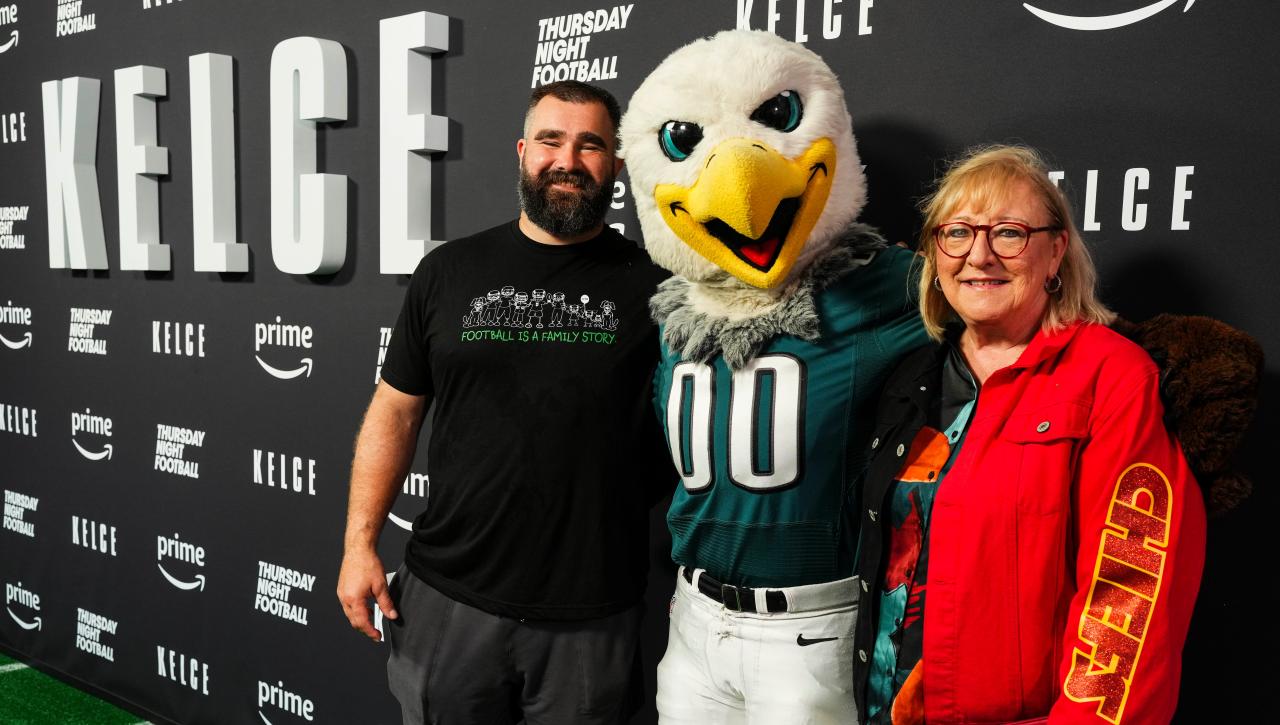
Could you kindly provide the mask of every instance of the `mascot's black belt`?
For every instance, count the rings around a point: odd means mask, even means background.
[[[734,611],[754,613],[760,611],[757,607],[757,591],[763,591],[767,613],[779,613],[788,611],[788,602],[784,593],[776,589],[756,589],[748,587],[740,587],[720,582],[702,570],[697,582],[697,588],[700,593]],[[682,575],[691,585],[694,581],[694,569],[682,566]]]

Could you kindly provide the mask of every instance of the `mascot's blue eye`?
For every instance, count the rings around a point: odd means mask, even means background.
[[[680,121],[669,121],[660,128],[659,135],[660,145],[665,155],[670,159],[677,162],[685,160],[693,151],[696,146],[703,138],[703,129],[695,123]]]
[[[799,126],[803,113],[802,104],[798,93],[794,91],[783,91],[760,105],[750,116],[751,120],[755,121],[769,127],[785,132],[793,131]]]

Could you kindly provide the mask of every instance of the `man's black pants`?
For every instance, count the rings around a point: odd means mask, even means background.
[[[389,687],[401,704],[405,725],[498,725],[522,723],[529,725],[611,725],[625,723],[639,706],[643,691],[638,639],[642,605],[605,618],[570,622],[533,622],[496,616],[450,599],[401,567],[390,587],[400,618],[382,621],[391,650],[388,667]]]

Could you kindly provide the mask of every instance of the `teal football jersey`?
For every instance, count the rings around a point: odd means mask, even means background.
[[[680,479],[668,515],[675,563],[705,569],[715,578],[740,586],[784,587],[831,581],[851,576],[858,521],[851,489],[866,460],[866,445],[882,383],[903,355],[928,342],[912,295],[911,252],[891,246],[815,293],[822,334],[813,342],[786,335],[774,339],[742,370],[732,371],[719,356],[708,363],[683,360],[664,344],[655,384],[655,402]]]

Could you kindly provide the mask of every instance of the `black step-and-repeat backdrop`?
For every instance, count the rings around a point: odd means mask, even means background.
[[[0,648],[128,701],[155,720],[219,723],[391,723],[399,718],[382,671],[386,650],[349,630],[335,598],[351,441],[377,375],[410,269],[434,241],[457,238],[514,215],[515,146],[529,89],[555,79],[597,80],[624,101],[658,60],[683,43],[731,27],[763,28],[805,44],[825,58],[844,80],[872,199],[863,217],[896,239],[911,239],[918,220],[911,207],[944,158],[980,141],[1024,141],[1048,152],[1098,256],[1108,301],[1132,319],[1167,311],[1213,315],[1256,335],[1272,360],[1280,359],[1278,201],[1279,5],[1189,0],[1004,0],[976,3],[911,0],[657,0],[632,2],[421,0],[0,0],[0,486],[4,499],[0,546]],[[1275,363],[1269,365],[1258,423],[1240,459],[1258,489],[1243,508],[1211,523],[1207,571],[1187,649],[1179,722],[1248,722],[1268,691],[1275,637],[1269,515],[1276,503],[1268,438],[1277,433]],[[389,570],[399,562],[409,520],[430,503],[424,460],[418,457],[387,525],[381,548]],[[665,603],[671,583],[657,511],[646,647],[650,668],[665,646]],[[616,187],[611,222],[639,235],[625,173]]]

